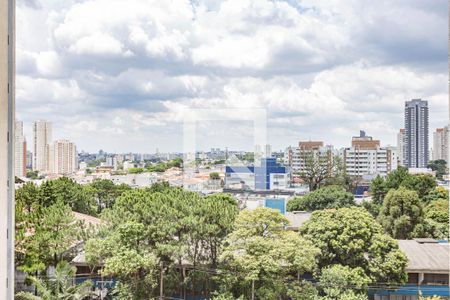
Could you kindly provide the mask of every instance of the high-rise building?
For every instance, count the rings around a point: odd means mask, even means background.
[[[405,129],[403,128],[401,129],[400,129],[397,135],[397,145],[398,159],[398,163],[400,166],[404,166],[405,164],[404,159],[405,161],[405,142],[406,138]]]
[[[53,144],[49,146],[49,150],[48,152],[50,157],[49,164],[51,168],[50,171],[55,174],[66,175],[74,173],[78,170],[78,156],[75,144],[68,140],[56,140]]]
[[[33,123],[33,169],[42,172],[46,172],[51,170],[49,158],[50,156],[48,152],[52,139],[52,124],[49,122],[44,120],[40,120]]]
[[[429,160],[429,135],[428,133],[429,123],[428,102],[420,99],[414,99],[405,103],[405,166],[409,168],[426,168]]]
[[[15,120],[15,0],[0,0],[0,259],[0,299],[10,300],[14,299],[14,200],[14,148],[15,138],[14,134]]]
[[[443,128],[437,128],[435,132],[433,134],[433,160],[444,160],[448,163],[449,162],[448,157],[449,153],[448,155],[449,147],[448,149],[449,135],[449,128],[450,127],[446,126]]]
[[[15,124],[15,176],[20,177],[25,177],[26,175],[27,153],[27,145],[26,140],[23,134],[23,122],[19,121],[16,121]]]
[[[27,157],[26,164],[26,168],[31,169],[32,169],[33,161],[33,156],[31,151],[27,151],[26,156]]]
[[[365,176],[371,176],[373,177],[378,175],[385,176],[393,170],[397,169],[398,164],[397,149],[394,147],[380,147],[380,140],[374,140],[371,136],[367,136],[364,131],[360,131],[360,136],[356,136],[352,138],[352,146],[348,148],[343,149],[343,157],[345,165],[346,173],[350,176],[360,177]]]

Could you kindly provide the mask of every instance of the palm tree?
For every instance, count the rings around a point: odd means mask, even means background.
[[[17,293],[15,299],[22,300],[80,300],[85,299],[91,295],[92,295],[91,287],[93,282],[89,281],[86,281],[78,285],[72,283],[76,273],[76,268],[71,266],[67,262],[63,261],[57,265],[54,275],[48,279],[44,279],[32,276],[30,278],[31,282],[35,285],[37,292],[39,296],[36,296],[28,292],[21,292]]]

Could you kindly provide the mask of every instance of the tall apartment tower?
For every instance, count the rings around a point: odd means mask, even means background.
[[[49,171],[55,174],[66,175],[74,173],[78,170],[78,157],[75,144],[68,140],[58,140],[48,147],[50,148],[49,155],[50,159],[50,163],[49,165],[53,168]]]
[[[24,135],[23,134],[23,122],[17,120],[15,123],[15,176],[20,177],[26,177],[27,154],[27,143]]]
[[[426,168],[429,160],[429,136],[428,132],[429,128],[429,123],[428,102],[420,99],[414,99],[405,103],[405,159],[405,166],[409,168]]]
[[[401,129],[400,129],[397,135],[397,142],[398,160],[398,164],[401,166],[405,166],[405,142],[406,138],[405,129],[403,128]]]
[[[49,151],[49,146],[52,140],[52,124],[49,122],[44,120],[40,120],[33,123],[33,170],[36,170],[40,172],[46,172],[52,168],[49,164],[49,156],[48,149]]]
[[[14,188],[14,147],[15,141],[14,137],[15,117],[15,24],[15,0],[0,0],[0,299],[10,300],[14,299]]]
[[[449,127],[447,126],[443,128],[437,128],[435,132],[433,134],[433,160],[444,160],[448,163],[449,162],[448,158],[449,152],[448,154],[449,148],[448,149],[449,137]]]

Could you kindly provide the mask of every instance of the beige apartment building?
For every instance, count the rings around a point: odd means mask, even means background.
[[[27,143],[25,137],[23,133],[23,122],[17,120],[15,123],[15,176],[20,177],[26,177],[27,154]]]
[[[52,141],[52,123],[45,120],[40,120],[33,123],[33,170],[41,172],[47,172],[51,170],[51,167],[49,159],[50,155],[48,151],[49,151],[49,146]]]
[[[15,4],[15,0],[0,0],[0,140],[0,249],[0,299],[12,300],[14,293],[14,253],[13,249],[14,241],[14,162],[14,149],[15,137],[14,132],[15,122],[14,118],[15,114],[14,108],[15,70],[14,52],[15,36],[14,24]]]
[[[50,172],[54,174],[67,175],[75,173],[78,169],[78,157],[76,147],[74,143],[68,140],[56,140],[53,144],[49,145],[49,162]]]
[[[367,136],[364,131],[361,131],[359,136],[353,136],[351,143],[351,147],[343,149],[343,158],[345,165],[346,172],[349,176],[358,177],[366,176],[373,177],[378,175],[385,176],[398,167],[398,156],[397,148],[393,147],[380,147],[380,140],[374,140],[371,136]]]
[[[435,132],[433,134],[433,146],[432,159],[435,160],[445,160],[448,164],[448,158],[449,152],[448,154],[449,148],[448,150],[449,136],[449,127],[447,126],[443,128],[437,128]]]

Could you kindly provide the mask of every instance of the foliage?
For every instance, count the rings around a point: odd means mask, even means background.
[[[353,208],[332,209],[314,212],[311,217],[300,229],[300,234],[312,242],[317,247],[322,251],[319,257],[319,266],[323,268],[330,265],[338,264],[352,268],[362,267],[367,275],[371,278],[372,282],[386,282],[390,284],[403,283],[406,279],[405,267],[407,262],[406,258],[399,249],[395,240],[383,234],[382,228],[368,212],[362,208],[353,207]]]
[[[16,220],[15,247],[16,266],[23,271],[31,273],[44,271],[49,266],[56,266],[60,261],[71,258],[74,253],[70,252],[76,242],[81,241],[86,234],[88,229],[83,225],[76,221],[72,212],[73,210],[85,213],[95,214],[96,205],[89,188],[78,184],[71,179],[63,177],[52,181],[45,181],[39,187],[32,183],[26,183],[16,191],[16,205],[15,216]]]
[[[313,271],[316,267],[316,257],[319,253],[318,249],[311,243],[293,232],[284,230],[289,221],[275,209],[258,208],[252,211],[245,210],[241,211],[235,223],[235,230],[227,237],[225,250],[221,256],[222,267],[227,271],[235,274],[228,283],[235,297],[243,295],[248,297],[253,282],[255,289],[257,299],[273,299],[287,293],[287,285],[283,282],[293,274],[302,274]],[[291,288],[290,293],[294,292]]]
[[[97,204],[97,212],[100,213],[103,209],[112,207],[114,203],[115,199],[125,192],[131,189],[131,187],[125,184],[115,185],[111,180],[103,179],[95,179],[88,187],[91,193],[95,199]]]
[[[146,166],[146,170],[150,172],[164,172],[169,169],[174,167],[181,168],[182,168],[183,162],[184,161],[180,158],[176,158],[176,159],[165,162],[161,162],[154,164],[147,164]]]
[[[383,201],[389,190],[394,189],[399,189],[400,187],[404,187],[410,190],[416,191],[420,199],[427,201],[428,194],[434,191],[437,185],[434,177],[428,174],[411,175],[405,167],[400,167],[390,173],[389,173],[386,179],[382,178],[381,176],[377,176],[371,183],[371,192],[374,203],[381,205]]]
[[[383,203],[378,220],[388,234],[397,239],[408,239],[416,237],[423,237],[425,231],[424,224],[424,217],[423,208],[418,195],[415,191],[412,191],[402,187],[397,190],[390,190],[386,196]]]
[[[26,175],[26,177],[32,180],[40,179],[39,172],[36,170],[27,170]]]
[[[213,180],[220,180],[220,174],[217,172],[211,172],[209,175],[210,179]]]
[[[425,199],[427,203],[437,200],[441,200],[441,199],[449,201],[449,193],[447,189],[441,186],[439,186],[434,189],[431,190],[426,197],[426,199]]]
[[[36,296],[30,293],[20,292],[16,294],[15,299],[22,300],[58,300],[62,299],[69,300],[82,300],[92,295],[91,288],[92,282],[86,281],[78,285],[73,285],[73,279],[76,272],[76,268],[71,266],[66,262],[60,262],[56,267],[54,275],[47,279],[32,276],[28,278],[36,288],[38,296]]]
[[[431,175],[427,174],[422,174],[418,175],[414,175],[409,177],[403,182],[401,186],[414,191],[418,193],[419,198],[423,200],[427,200],[427,196],[428,196],[430,192],[434,191],[437,185],[435,178]]]
[[[333,265],[322,269],[322,272],[319,278],[319,285],[325,295],[325,299],[330,299],[340,300],[349,296],[348,294],[350,290],[354,296],[365,296],[367,292],[367,288],[371,280],[365,273],[365,271],[361,267],[351,268],[347,266],[337,265]]]
[[[437,160],[434,160],[429,162],[428,164],[428,168],[433,169],[431,170],[436,171],[436,177],[441,180],[443,179],[443,176],[447,174],[447,163],[445,160],[441,159]]]
[[[80,231],[80,225],[76,221],[69,206],[66,205],[60,201],[47,207],[38,207],[29,214],[23,215],[19,215],[19,219],[25,220],[23,226],[29,233],[22,236],[18,235],[20,242],[16,242],[16,252],[17,262],[19,265],[19,269],[29,273],[45,270],[45,266],[55,266],[71,254],[68,251],[74,244],[77,240],[78,235]]]
[[[372,181],[370,187],[371,194],[372,198],[372,202],[375,204],[380,205],[383,203],[384,198],[387,194],[388,190],[387,184],[384,178],[379,175],[374,179]]]
[[[325,154],[317,152],[306,152],[304,154],[305,166],[303,171],[299,174],[303,181],[308,184],[310,191],[313,191],[319,188],[325,183],[327,179],[332,178],[339,169],[339,158],[330,158],[328,154]]]
[[[161,181],[163,182],[157,182],[153,184],[148,188],[146,188],[146,191],[150,193],[153,193],[158,192],[162,193],[171,189],[169,182],[165,181]]]
[[[302,197],[296,198],[288,202],[287,207],[287,211],[312,211],[325,209],[332,208],[337,208],[348,207],[356,205],[353,194],[345,191],[342,187],[336,186],[326,186],[310,193]]]
[[[448,200],[440,199],[441,200],[436,200],[429,203],[424,209],[425,215],[426,220],[427,230],[433,238],[442,239],[449,239],[449,202]]]
[[[143,168],[130,168],[126,171],[131,174],[139,174],[144,173],[145,169]]]
[[[374,203],[373,201],[367,200],[363,200],[361,204],[361,207],[365,208],[375,219],[378,216],[381,209],[381,204]]]
[[[191,272],[187,275],[181,271],[181,262],[187,262],[193,266],[212,267],[217,266],[220,250],[220,246],[231,227],[237,214],[237,203],[231,196],[223,194],[217,194],[205,197],[177,188],[170,187],[165,183],[159,183],[145,190],[132,190],[124,192],[115,202],[112,208],[105,209],[102,215],[108,225],[104,238],[89,241],[86,250],[86,257],[91,265],[104,261],[104,274],[113,275],[118,278],[120,283],[116,288],[123,299],[137,299],[148,298],[157,294],[156,284],[161,272],[166,279],[164,288],[167,293],[182,292],[190,285],[195,290],[195,284],[203,274],[199,272]]]
[[[346,173],[346,168],[344,163],[341,157],[337,156],[333,157],[334,163],[334,169],[330,177],[326,179],[324,185],[327,186],[340,186],[348,192],[353,192],[358,185],[362,178],[359,176],[351,176]]]

